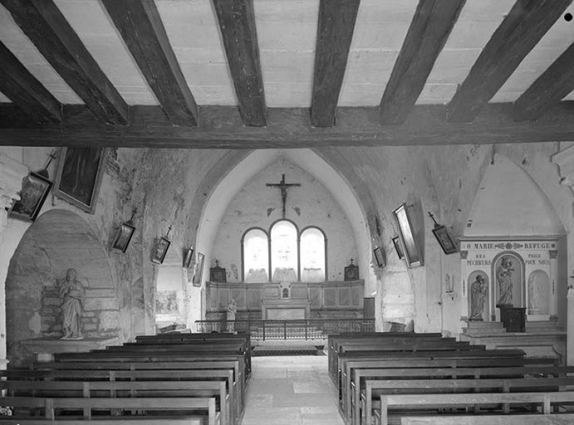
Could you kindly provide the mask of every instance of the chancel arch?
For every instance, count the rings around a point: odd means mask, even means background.
[[[273,223],[283,218],[281,193],[276,189],[265,185],[282,180],[282,174],[286,174],[285,179],[286,183],[301,183],[302,186],[289,189],[286,201],[286,218],[293,221],[301,231],[298,232],[299,238],[305,229],[320,229],[326,243],[328,234],[330,246],[339,248],[325,249],[326,260],[323,267],[326,275],[325,280],[343,280],[345,267],[352,257],[361,268],[361,277],[365,282],[365,286],[376,287],[376,278],[371,267],[371,237],[366,216],[354,190],[340,173],[311,150],[267,150],[253,152],[228,173],[208,196],[202,216],[210,219],[201,221],[196,234],[196,247],[201,251],[207,253],[206,262],[212,266],[216,258],[228,271],[228,282],[245,282],[248,274],[242,267],[241,263],[243,259],[245,247],[241,241],[250,229],[258,228],[270,235],[268,231]],[[298,199],[309,186],[305,181],[300,180],[300,175],[312,183],[311,190],[316,192],[320,186],[337,210],[337,215],[347,220],[344,231],[331,233],[341,234],[339,242],[331,240],[329,229],[309,216],[309,209],[302,208]],[[260,213],[265,223],[254,223],[246,212],[231,205],[235,198],[245,196],[247,184],[259,174],[277,164],[281,165],[261,180],[258,191],[264,193],[265,204],[254,202],[249,206]],[[335,220],[326,205],[322,205],[318,197],[313,208],[332,227]],[[221,237],[222,228],[232,221],[235,228],[233,238],[224,230]],[[221,251],[221,246],[234,247],[235,253],[227,253]],[[209,308],[211,300],[206,300]],[[310,230],[309,236],[315,232]],[[249,301],[250,294],[245,298]],[[331,257],[339,256],[337,260]],[[346,218],[353,217],[353,221]]]

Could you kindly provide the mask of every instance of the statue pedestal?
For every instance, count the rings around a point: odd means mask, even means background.
[[[87,352],[91,350],[103,349],[107,346],[117,344],[120,338],[116,337],[98,338],[87,338],[80,340],[63,340],[58,338],[48,337],[30,339],[21,341],[22,345],[35,356],[37,361],[52,361],[54,353],[71,352]]]

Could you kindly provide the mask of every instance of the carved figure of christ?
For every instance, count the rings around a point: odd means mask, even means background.
[[[273,183],[267,183],[266,186],[279,188],[281,192],[282,204],[282,218],[285,218],[286,214],[286,209],[287,189],[288,189],[292,187],[299,187],[302,185],[297,183],[293,184],[287,184],[285,181],[285,173],[284,175],[283,173],[281,182],[277,184]]]

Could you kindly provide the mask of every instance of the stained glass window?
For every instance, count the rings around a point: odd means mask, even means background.
[[[305,282],[320,282],[325,281],[326,275],[325,236],[319,228],[310,227],[303,231],[300,238],[301,260],[301,280]]]
[[[271,260],[272,282],[293,281],[298,281],[298,250],[297,229],[294,224],[286,220],[282,220],[273,225],[271,229]]]
[[[268,237],[265,231],[258,229],[251,229],[244,234],[243,241],[243,260],[244,282],[260,283],[269,281],[269,250]]]

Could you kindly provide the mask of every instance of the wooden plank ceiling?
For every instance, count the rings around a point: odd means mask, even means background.
[[[574,25],[572,0],[4,0],[0,0],[0,145],[230,148],[413,145],[574,141]]]

